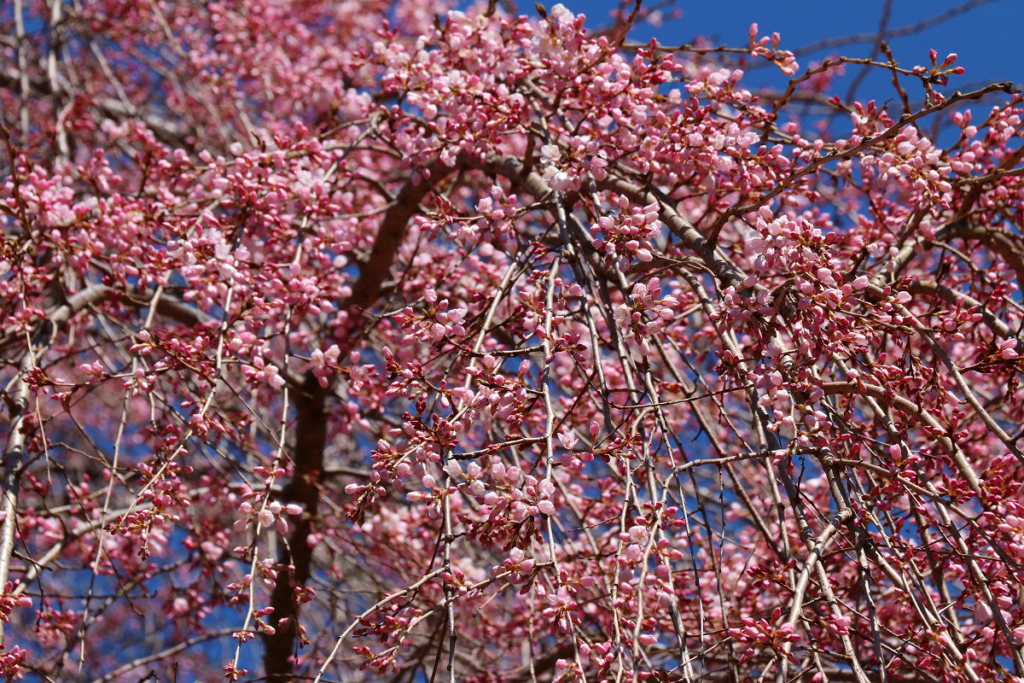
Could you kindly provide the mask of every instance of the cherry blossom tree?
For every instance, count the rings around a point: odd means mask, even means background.
[[[1009,83],[963,88],[955,54],[898,62],[881,40],[872,58],[834,57],[803,67],[776,34],[751,33],[736,45],[632,43],[630,30],[663,10],[629,3],[607,24],[560,6],[519,9],[496,2],[460,9],[420,0],[14,0],[0,9],[0,377],[3,496],[0,502],[0,675],[42,681],[749,681],[959,682],[1024,681],[1024,500],[1022,496],[1024,204],[1021,96]],[[872,100],[834,96],[832,81],[843,69],[876,70],[892,82]],[[788,85],[772,91],[746,84],[749,68],[780,69]]]

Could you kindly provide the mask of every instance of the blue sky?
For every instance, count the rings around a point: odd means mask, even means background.
[[[632,37],[642,39],[654,36],[666,44],[683,44],[698,36],[710,37],[715,44],[746,45],[749,24],[757,22],[763,36],[777,30],[782,36],[781,48],[794,50],[825,39],[838,38],[858,33],[877,33],[886,0],[677,0],[674,6],[682,11],[681,19],[665,21],[661,28],[641,27]],[[940,54],[940,60],[951,51],[958,54],[958,65],[965,67],[966,73],[950,83],[948,93],[958,89],[966,92],[982,82],[1009,81],[1024,83],[1024,63],[1020,51],[1024,0],[974,0],[972,9],[914,35],[889,39],[894,55],[901,66],[928,65],[928,50],[934,47]],[[888,25],[891,30],[907,27],[966,4],[967,0],[894,0]],[[617,0],[561,0],[571,11],[586,13],[590,27],[607,22],[609,10],[618,5]],[[888,99],[893,93],[888,74],[879,72],[865,80],[858,91],[858,99]],[[868,57],[872,49],[871,43],[859,43],[798,57],[802,70],[810,61],[838,54],[854,57]],[[775,69],[760,69],[749,73],[748,85],[785,83],[785,78]],[[844,96],[857,68],[848,68],[846,81],[838,81],[836,91]],[[519,11],[530,11],[524,1]],[[910,91],[912,100],[921,92]],[[653,2],[645,0],[645,6],[653,6]]]

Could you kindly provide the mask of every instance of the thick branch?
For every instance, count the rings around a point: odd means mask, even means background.
[[[298,394],[293,478],[284,491],[285,497],[301,505],[305,512],[292,522],[292,529],[280,559],[285,568],[279,570],[270,602],[274,609],[269,622],[275,629],[275,634],[263,636],[265,646],[264,663],[267,680],[273,682],[291,681],[294,665],[291,659],[298,630],[299,605],[295,590],[304,586],[310,577],[313,551],[308,542],[319,502],[320,492],[319,480],[323,467],[328,422],[325,410],[327,390],[321,387],[311,371],[306,377],[303,391]]]
[[[317,512],[328,427],[326,408],[327,389],[321,387],[313,374],[308,372],[298,400],[293,476],[285,491],[285,496],[305,508],[301,518],[293,521],[292,531],[280,559],[285,568],[279,571],[270,604],[274,609],[270,621],[276,632],[262,637],[265,645],[264,664],[266,679],[272,682],[291,680],[294,670],[295,641],[299,633],[298,627],[299,605],[295,591],[304,586],[310,577],[313,551],[308,542]],[[420,202],[432,191],[438,178],[453,170],[437,161],[424,176],[410,179],[402,188],[382,220],[369,259],[360,266],[360,274],[345,305],[350,313],[350,320],[356,320],[378,300],[383,283],[389,274],[409,222],[419,211]],[[353,328],[351,340],[357,338],[357,328]]]
[[[419,204],[432,190],[437,178],[454,170],[436,161],[428,170],[427,177],[415,177],[406,182],[385,215],[377,234],[370,256],[365,263],[360,264],[360,274],[352,289],[352,293],[345,304],[350,311],[356,314],[367,309],[376,302],[380,294],[381,288],[389,273],[398,249],[407,230],[409,220],[419,212]]]

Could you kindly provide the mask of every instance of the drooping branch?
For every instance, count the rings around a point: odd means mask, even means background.
[[[26,440],[25,421],[29,403],[30,393],[25,377],[34,367],[34,360],[30,351],[25,356],[16,385],[10,410],[8,437],[3,453],[2,501],[0,501],[0,513],[4,516],[0,528],[0,589],[7,584],[11,559],[15,542],[21,469],[24,460]],[[4,642],[4,623],[0,620],[0,647]]]
[[[4,447],[3,458],[2,500],[0,504],[0,513],[3,517],[0,529],[0,589],[7,584],[16,537],[21,470],[25,459],[27,439],[25,423],[31,394],[27,377],[36,366],[36,356],[46,352],[46,346],[34,350],[31,345],[25,351],[14,386],[12,399],[8,402],[9,416],[7,442]],[[49,314],[46,322],[50,329],[47,344],[55,337],[57,328],[66,323],[74,314],[110,294],[106,289],[95,285],[75,294]],[[4,625],[0,620],[0,647],[4,642]]]

